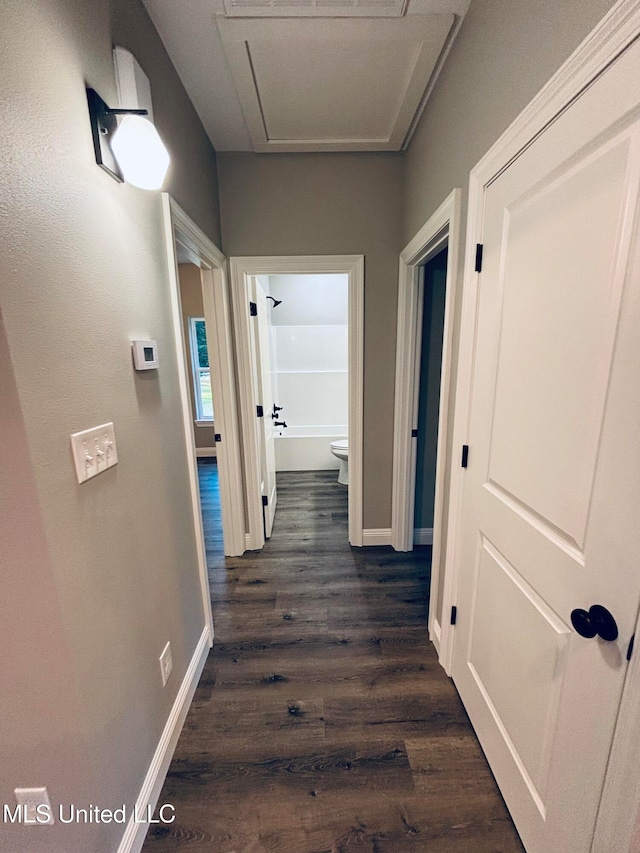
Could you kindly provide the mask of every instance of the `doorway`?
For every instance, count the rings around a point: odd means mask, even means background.
[[[609,35],[619,14],[620,41],[602,40],[597,28],[544,89],[552,98],[536,97],[471,173],[469,221],[461,338],[456,437],[469,445],[468,467],[459,475],[458,617],[452,676],[528,853],[629,850],[637,806],[637,655],[633,650],[640,597],[637,558],[640,542],[636,520],[640,498],[636,418],[640,404],[636,334],[640,317],[638,218],[640,214],[640,88],[638,77],[640,16],[625,33],[621,3],[603,26]]]
[[[247,548],[260,549],[270,534],[277,501],[277,489],[273,489],[276,467],[291,471],[317,468],[319,458],[325,459],[321,467],[339,468],[339,460],[331,454],[331,441],[348,439],[348,520],[350,545],[362,545],[363,286],[364,262],[362,256],[319,256],[279,258],[232,258],[230,262],[237,355],[249,530]],[[320,326],[333,324],[309,317],[315,302],[324,302],[324,314],[332,308],[333,300],[317,299],[318,291],[313,288],[323,278],[342,278],[346,284],[344,330],[322,330]],[[320,335],[346,336],[346,363],[333,370],[325,370],[313,360],[320,350],[312,342]],[[335,424],[340,382],[341,378],[346,386],[346,404],[341,423]],[[298,339],[298,366],[290,361],[294,338]],[[302,312],[299,317],[292,312],[296,304]],[[307,370],[297,369],[306,358]],[[282,390],[287,399],[275,399]]]
[[[171,305],[194,527],[197,545],[203,603],[206,617],[212,633],[211,606],[197,457],[212,458],[215,453],[224,554],[228,556],[241,555],[245,549],[245,530],[240,451],[230,318],[224,256],[168,194],[163,194],[163,207]]]
[[[413,539],[415,545],[432,545],[435,507],[437,454],[444,317],[446,298],[446,279],[448,250],[446,246],[421,268],[422,302],[421,339],[419,345],[418,413],[417,422],[415,496],[414,500]]]
[[[444,614],[449,609],[452,594],[450,566],[454,547],[447,547],[449,527],[455,515],[455,505],[450,504],[448,485],[452,461],[451,425],[453,421],[452,385],[454,337],[454,310],[457,288],[460,238],[460,189],[455,189],[400,254],[400,268],[397,327],[392,504],[392,546],[399,551],[411,551],[415,544],[432,544],[429,620],[429,632],[445,670],[450,673],[452,638]],[[434,347],[433,354],[423,352],[423,328],[430,347]],[[421,395],[421,378],[424,390],[430,393]],[[426,316],[430,330],[424,328]]]
[[[259,424],[261,476],[265,538],[270,538],[277,504],[278,489],[293,478],[285,476],[291,472],[325,472],[319,476],[330,487],[332,480],[346,490],[348,486],[349,395],[348,390],[348,276],[343,273],[327,274],[286,274],[253,276],[251,283],[256,314],[251,325],[253,333],[252,345],[256,361],[256,393],[263,411]]]

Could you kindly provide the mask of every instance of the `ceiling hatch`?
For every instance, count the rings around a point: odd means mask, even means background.
[[[401,17],[405,12],[406,0],[224,0],[225,15],[232,17],[296,17],[300,16],[325,17]]]
[[[216,18],[231,72],[255,152],[316,151],[400,151],[456,19],[451,13],[388,18],[282,18],[276,19]]]

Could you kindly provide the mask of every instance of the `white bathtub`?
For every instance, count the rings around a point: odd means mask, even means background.
[[[276,434],[275,443],[276,471],[330,470],[339,468],[340,461],[331,453],[330,443],[337,439],[344,439],[348,437],[348,425],[306,425],[304,426],[292,426],[282,430],[282,435]]]

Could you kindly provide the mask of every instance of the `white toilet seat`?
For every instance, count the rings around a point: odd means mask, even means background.
[[[348,439],[338,440],[332,441],[330,445],[331,449],[335,456],[341,459],[348,459]]]
[[[331,451],[340,461],[340,468],[338,478],[338,482],[343,485],[348,485],[348,439],[340,439],[330,442]]]

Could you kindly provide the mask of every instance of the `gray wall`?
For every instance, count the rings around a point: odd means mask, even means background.
[[[218,155],[223,246],[226,255],[272,255],[362,253],[366,255],[365,339],[364,528],[388,528],[391,522],[391,482],[398,253],[455,186],[466,190],[469,171],[605,13],[614,0],[474,0],[406,155],[386,154],[317,154],[261,155],[225,152]]]
[[[404,243],[408,242],[455,186],[466,190],[470,170],[614,4],[614,0],[473,0],[406,155]]]
[[[215,242],[220,241],[215,154],[139,0],[3,0],[0,34],[0,152],[0,274],[2,305],[0,352],[2,509],[0,535],[3,571],[0,801],[11,802],[13,787],[48,785],[55,803],[133,803],[203,625],[170,318],[159,197],[114,182],[94,164],[84,87],[89,83],[108,101],[116,99],[111,49],[114,42],[130,48],[152,80],[156,122],[174,157],[167,189]],[[365,527],[390,526],[392,412],[398,252],[454,186],[466,187],[469,170],[612,4],[612,0],[475,0],[406,157],[392,154],[278,155],[225,154],[220,157],[224,249],[228,255],[364,253],[366,257],[365,360]],[[0,848],[10,850],[96,853],[116,849],[122,827],[93,825],[68,830],[59,825],[42,831],[0,827]],[[115,422],[120,464],[81,487],[76,484],[69,452],[69,433],[110,420]],[[133,374],[129,349],[131,337],[153,337],[159,340],[162,366],[158,374]],[[168,638],[174,647],[174,672],[165,690],[161,687],[157,657]]]
[[[365,254],[364,461],[364,528],[390,527],[394,373],[395,353],[395,318],[397,307],[398,255],[401,248],[400,222],[401,212],[402,156],[393,154],[331,154],[265,155],[220,153],[218,157],[223,238],[223,249],[228,256],[280,255]]]
[[[473,0],[405,157],[404,165],[403,244],[407,243],[455,187],[462,187],[462,234],[466,227],[467,190],[470,171],[474,166],[593,28],[613,4],[614,0]],[[455,384],[457,344],[459,337],[461,287],[455,308],[452,389]],[[446,459],[444,531],[448,521],[446,510],[453,448],[450,441]],[[443,583],[440,583],[436,618],[441,619]],[[454,416],[454,394],[446,402],[451,424]],[[442,542],[440,566],[445,565],[447,540]],[[459,276],[462,272],[463,253],[461,253]]]
[[[0,693],[0,802],[13,803],[13,787],[48,785],[54,804],[133,804],[204,624],[198,576],[169,301],[160,196],[117,183],[95,165],[84,85],[92,85],[109,103],[116,93],[111,49],[115,42],[130,48],[152,80],[156,122],[174,157],[167,188],[214,241],[219,239],[215,154],[139,0],[3,0],[0,36],[0,151],[0,281],[2,304],[0,335],[0,495],[2,689]],[[22,853],[115,851],[124,828],[118,825],[65,827],[59,823],[50,829],[0,826],[0,849]],[[69,433],[114,420],[120,464],[78,487],[68,445]],[[157,338],[161,370],[137,375],[131,365],[130,338]],[[173,646],[174,670],[166,689],[161,684],[158,657],[167,639]]]

